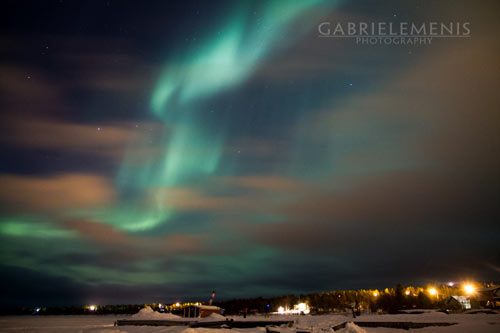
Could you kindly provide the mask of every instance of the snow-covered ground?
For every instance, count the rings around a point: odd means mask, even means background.
[[[265,328],[235,329],[223,329],[191,328],[184,326],[155,327],[151,326],[114,326],[115,321],[119,319],[160,319],[171,320],[177,318],[167,315],[144,312],[134,316],[96,315],[74,316],[18,316],[0,317],[0,332],[34,332],[61,333],[72,332],[127,333],[145,332],[166,333],[265,333]],[[367,321],[372,322],[376,321],[391,322],[403,321],[420,322],[440,322],[457,323],[457,325],[442,327],[437,326],[410,330],[414,332],[441,332],[445,333],[450,332],[500,332],[500,314],[446,314],[438,312],[426,312],[421,314],[380,315],[375,314],[358,316],[355,320],[348,314],[338,314],[314,316],[278,315],[267,318],[260,316],[250,316],[245,319],[241,317],[228,317],[237,320],[266,320],[270,319],[283,320],[293,320],[295,326],[277,329],[283,333],[295,333],[296,329],[303,330],[309,330],[319,333],[332,333],[331,326],[348,321]],[[359,327],[355,325],[348,325],[339,332],[351,332],[402,333],[406,331],[400,329]]]

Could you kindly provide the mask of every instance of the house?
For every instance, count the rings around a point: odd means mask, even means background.
[[[185,306],[183,309],[183,317],[190,318],[202,318],[207,317],[214,313],[219,314],[221,313],[221,308],[216,306],[210,305],[188,305],[190,306]]]
[[[477,290],[477,297],[480,303],[485,306],[495,308],[500,306],[500,286],[490,286],[492,287],[481,288]]]
[[[458,311],[459,310],[467,310],[471,309],[471,302],[469,297],[465,296],[449,296],[444,300],[444,304],[445,304],[447,309],[452,310]]]

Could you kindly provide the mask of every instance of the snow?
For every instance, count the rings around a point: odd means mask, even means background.
[[[190,322],[197,321],[204,322],[221,321],[225,321],[226,317],[216,313],[212,313],[212,314],[204,318],[186,318],[175,315],[168,313],[161,313],[154,311],[151,307],[147,306],[142,309],[137,313],[131,316],[130,315],[130,319],[137,320],[167,320],[184,322],[186,321]]]
[[[235,333],[234,330],[228,329],[219,329],[199,328],[185,328],[187,329],[183,329],[180,333],[218,333],[216,332],[225,333]]]
[[[347,323],[345,328],[341,330],[340,331],[340,332],[347,333],[366,333],[366,330],[363,329],[355,324],[351,322]]]
[[[142,317],[157,319],[173,320],[173,315],[169,314],[158,313],[146,308],[134,316],[118,315],[46,316],[12,316],[0,317],[0,332],[68,333],[72,332],[93,333],[226,333],[265,333],[265,328],[229,329],[191,328],[184,326],[114,326],[115,321],[121,319],[143,319]],[[407,314],[389,315],[363,314],[355,319],[347,313],[314,316],[284,315],[274,315],[269,317],[249,315],[245,320],[253,321],[272,320],[294,320],[294,327],[280,327],[279,331],[294,333],[295,329],[308,330],[314,333],[332,333],[331,326],[347,322],[377,321],[388,322],[404,321],[419,322],[435,322],[458,323],[452,326],[435,326],[410,330],[414,333],[442,333],[461,332],[495,333],[500,332],[500,314],[486,314],[482,313],[474,314],[448,314],[432,311],[427,311],[421,314]],[[378,327],[360,327],[356,325],[347,323],[346,327],[335,332],[404,333],[406,330]],[[208,317],[218,320],[225,317],[217,315]],[[237,320],[243,320],[243,317],[228,317]],[[186,319],[175,316],[176,320],[182,321]],[[193,322],[193,317],[188,319]]]
[[[211,305],[201,305],[200,308],[204,310],[209,310],[216,311],[220,310],[220,307]]]
[[[147,320],[145,319],[156,320],[178,320],[180,321],[184,319],[184,318],[174,315],[170,313],[161,313],[154,311],[151,307],[147,306],[146,307],[142,309],[137,313],[131,316],[132,319],[142,319]]]
[[[224,316],[216,313],[213,313],[208,316],[197,320],[198,321],[204,322],[219,321],[224,321],[227,319]],[[188,333],[187,331],[186,333]]]

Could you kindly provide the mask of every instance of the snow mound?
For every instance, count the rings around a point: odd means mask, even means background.
[[[208,316],[198,320],[199,321],[204,321],[202,322],[209,321],[225,321],[226,319],[227,318],[221,315],[216,313],[213,313]]]
[[[204,328],[187,328],[183,330],[179,333],[215,333],[213,332],[220,333],[233,333],[236,331],[229,329],[222,329]]]
[[[365,330],[351,322],[347,322],[345,328],[340,331],[340,332],[347,333],[366,333],[366,330]]]
[[[146,307],[142,309],[137,313],[131,316],[131,318],[138,319],[150,319],[169,320],[177,320],[181,319],[181,317],[168,313],[161,313],[154,311],[151,307],[147,306]]]

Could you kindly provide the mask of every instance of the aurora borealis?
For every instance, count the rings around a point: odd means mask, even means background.
[[[0,266],[2,305],[74,304],[204,300],[214,288],[220,298],[274,295],[348,288],[373,288],[465,278],[491,281],[499,277],[498,210],[500,167],[498,25],[495,2],[419,1],[377,3],[370,1],[186,1],[178,2],[92,1],[83,3],[60,1],[21,2],[9,1],[2,3],[0,75],[1,138],[0,203]],[[320,22],[359,21],[420,22],[433,20],[470,22],[472,38],[435,38],[430,45],[357,45],[353,40],[317,37]]]

